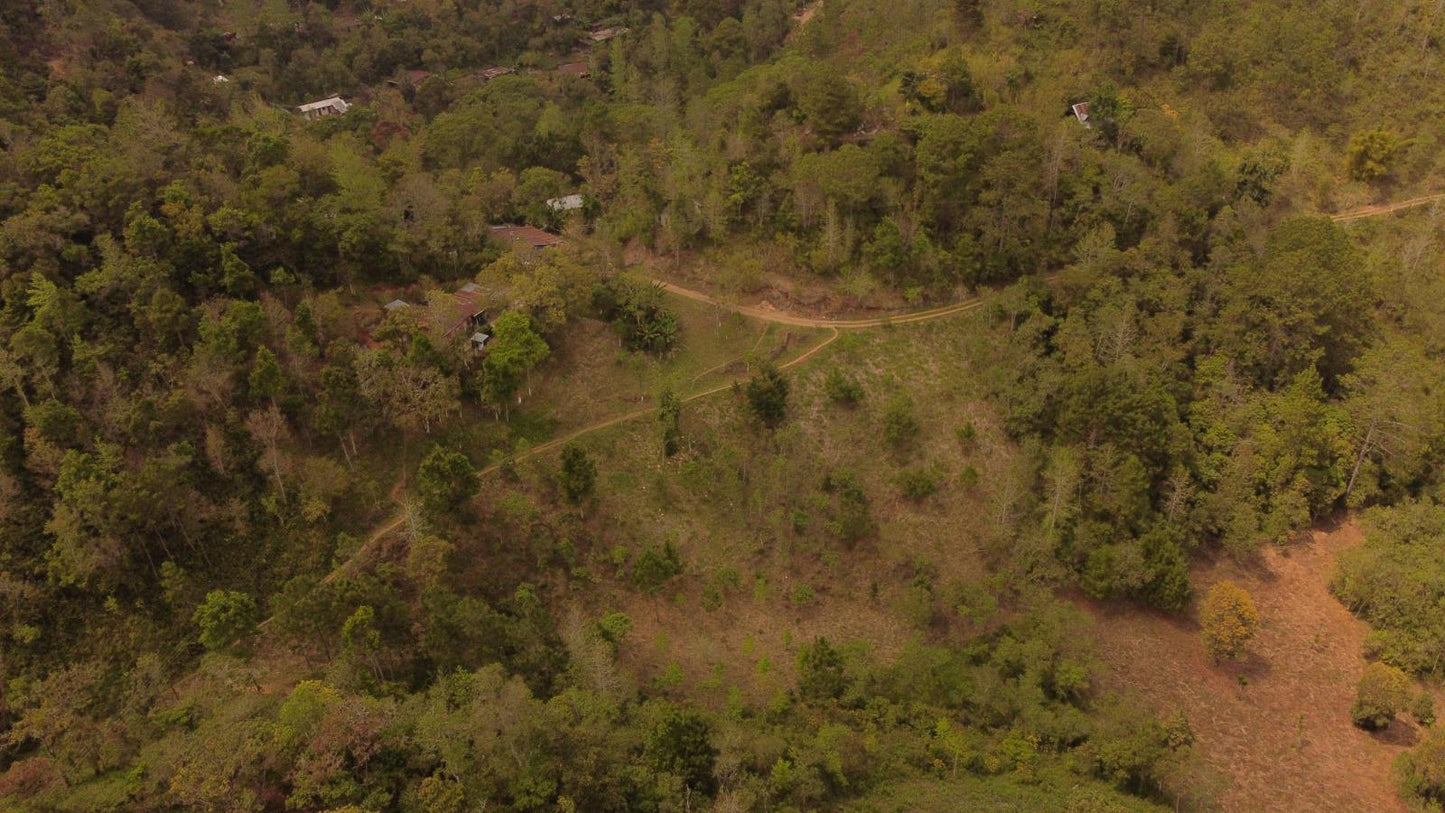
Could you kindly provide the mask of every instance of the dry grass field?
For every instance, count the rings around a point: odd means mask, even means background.
[[[1248,658],[1237,664],[1213,666],[1203,652],[1195,621],[1143,613],[1137,608],[1084,603],[1096,620],[1100,655],[1111,665],[1109,685],[1138,694],[1162,710],[1181,709],[1190,719],[1205,759],[1230,780],[1219,800],[1224,810],[1404,811],[1396,796],[1391,773],[1392,760],[1418,736],[1411,723],[1398,720],[1389,730],[1373,735],[1352,726],[1348,714],[1358,678],[1365,665],[1361,647],[1367,628],[1330,594],[1327,586],[1339,552],[1361,542],[1359,529],[1349,522],[1316,532],[1284,549],[1266,549],[1257,565],[1244,567],[1229,561],[1199,567],[1193,578],[1200,593],[1217,580],[1231,578],[1252,593],[1263,623]]]

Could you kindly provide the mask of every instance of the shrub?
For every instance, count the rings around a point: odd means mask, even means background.
[[[1411,714],[1418,724],[1427,727],[1433,725],[1436,718],[1433,703],[1433,695],[1428,691],[1424,691],[1417,695],[1411,705]]]
[[[637,557],[632,566],[632,581],[635,586],[648,592],[655,592],[670,580],[681,572],[682,568],[679,554],[674,546],[669,542],[659,548],[655,546],[644,549]]]
[[[1396,714],[1409,706],[1411,699],[1411,681],[1405,673],[1397,668],[1375,661],[1367,666],[1358,683],[1356,700],[1351,708],[1351,718],[1355,725],[1368,730],[1377,730],[1387,727],[1394,719]]]
[[[1382,178],[1388,175],[1397,156],[1409,143],[1395,134],[1381,130],[1371,130],[1358,133],[1351,138],[1347,148],[1347,153],[1350,172],[1352,177],[1357,180],[1368,182]]]
[[[955,430],[955,435],[961,449],[965,452],[972,452],[977,443],[977,429],[974,421],[969,421]]]
[[[829,400],[835,403],[847,406],[854,406],[863,400],[865,394],[861,384],[835,367],[828,374],[824,382],[824,391]]]
[[[977,468],[971,464],[966,464],[960,474],[960,483],[966,488],[971,489],[977,485],[981,479]]]
[[[1423,803],[1422,809],[1438,810],[1445,799],[1445,729],[1432,729],[1415,748],[1400,755],[1396,763],[1396,769],[1402,795]]]
[[[1205,597],[1201,611],[1202,633],[1206,650],[1215,661],[1237,659],[1242,655],[1245,648],[1256,633],[1259,625],[1259,616],[1251,596],[1234,582],[1226,580],[1214,585]]]
[[[815,592],[812,586],[807,584],[801,584],[794,588],[790,595],[790,602],[794,608],[801,608],[809,605],[813,603],[815,599]]]
[[[904,497],[915,502],[923,500],[937,492],[938,488],[937,471],[931,467],[920,467],[904,470],[898,474],[896,481]]]
[[[824,491],[837,494],[837,510],[830,528],[841,541],[851,544],[867,536],[872,530],[870,503],[866,495],[851,475],[844,474],[826,476],[823,485]]]
[[[896,450],[904,449],[915,440],[921,432],[921,428],[914,415],[912,401],[905,396],[899,395],[891,400],[883,415],[884,433],[885,442]]]

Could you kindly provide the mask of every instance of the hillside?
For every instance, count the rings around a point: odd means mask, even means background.
[[[1445,742],[1431,705],[1445,665],[1445,511],[1440,450],[1445,449],[1445,163],[1436,130],[1445,14],[1418,2],[1103,0],[406,0],[76,0],[0,7],[0,808],[30,811],[725,811],[1430,809],[1445,803]]]

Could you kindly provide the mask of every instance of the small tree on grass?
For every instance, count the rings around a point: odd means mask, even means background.
[[[454,511],[477,492],[479,481],[477,471],[469,459],[458,451],[438,445],[429,452],[418,468],[417,485],[424,507],[433,514],[444,514]]]
[[[1393,721],[1397,713],[1408,708],[1411,702],[1411,679],[1401,670],[1383,663],[1375,662],[1367,666],[1358,683],[1356,700],[1351,708],[1351,718],[1355,725],[1368,730],[1384,729]]]
[[[811,644],[804,644],[800,649],[797,660],[799,692],[805,700],[817,702],[839,698],[847,687],[843,656],[826,638],[819,637]]]
[[[839,369],[835,368],[830,370],[824,382],[824,392],[832,402],[847,406],[854,406],[863,400],[865,393],[863,388],[859,382]]]
[[[1225,580],[1214,585],[1205,597],[1201,610],[1202,634],[1206,650],[1215,662],[1240,658],[1248,644],[1256,634],[1259,626],[1259,614],[1249,593],[1231,581]]]
[[[790,387],[788,380],[773,365],[765,364],[759,368],[743,388],[749,408],[756,419],[766,426],[773,428],[781,424],[786,417],[787,403]]]
[[[662,439],[664,457],[672,457],[680,451],[682,438],[680,426],[681,402],[673,391],[669,390],[663,393],[659,402],[658,420],[662,428]]]
[[[570,442],[564,447],[561,457],[560,483],[567,500],[576,506],[594,493],[597,471],[596,464],[581,446]]]
[[[919,436],[921,428],[914,414],[912,401],[905,395],[899,394],[890,400],[883,416],[884,437],[889,446],[898,451],[908,448]]]

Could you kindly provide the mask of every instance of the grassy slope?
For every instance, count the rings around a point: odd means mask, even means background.
[[[577,586],[575,603],[590,615],[621,608],[638,624],[623,650],[623,660],[645,679],[660,676],[672,663],[681,668],[686,690],[710,679],[708,695],[721,699],[719,678],[757,703],[790,684],[795,645],[816,635],[864,642],[879,656],[891,655],[914,633],[908,618],[908,588],[920,566],[936,571],[938,583],[979,579],[992,499],[1008,485],[1013,453],[993,424],[971,361],[979,344],[991,340],[978,312],[923,325],[847,334],[794,371],[789,423],[771,435],[750,424],[737,398],[725,392],[686,406],[683,423],[691,450],[664,462],[654,420],[640,419],[584,438],[600,469],[598,505],[589,511],[597,585]],[[832,499],[819,488],[825,471],[853,471],[870,497],[877,534],[849,549],[832,538],[826,527]],[[633,592],[607,558],[618,545],[632,552],[667,542],[677,545],[688,572],[656,597]],[[915,446],[900,453],[883,443],[880,416],[891,393],[908,393],[922,430]],[[823,378],[835,366],[859,378],[869,394],[856,409],[830,404],[822,393]],[[894,479],[901,469],[935,465],[942,486],[936,495],[916,504],[902,498]],[[723,606],[710,613],[701,607],[703,589],[726,580],[728,570],[737,573],[738,586],[724,590]],[[975,452],[965,452],[953,432],[971,418],[981,431]],[[540,479],[555,462],[537,459],[522,480]],[[965,486],[959,475],[970,462],[980,471],[980,486]],[[798,532],[791,523],[794,511],[806,514],[806,528]]]

